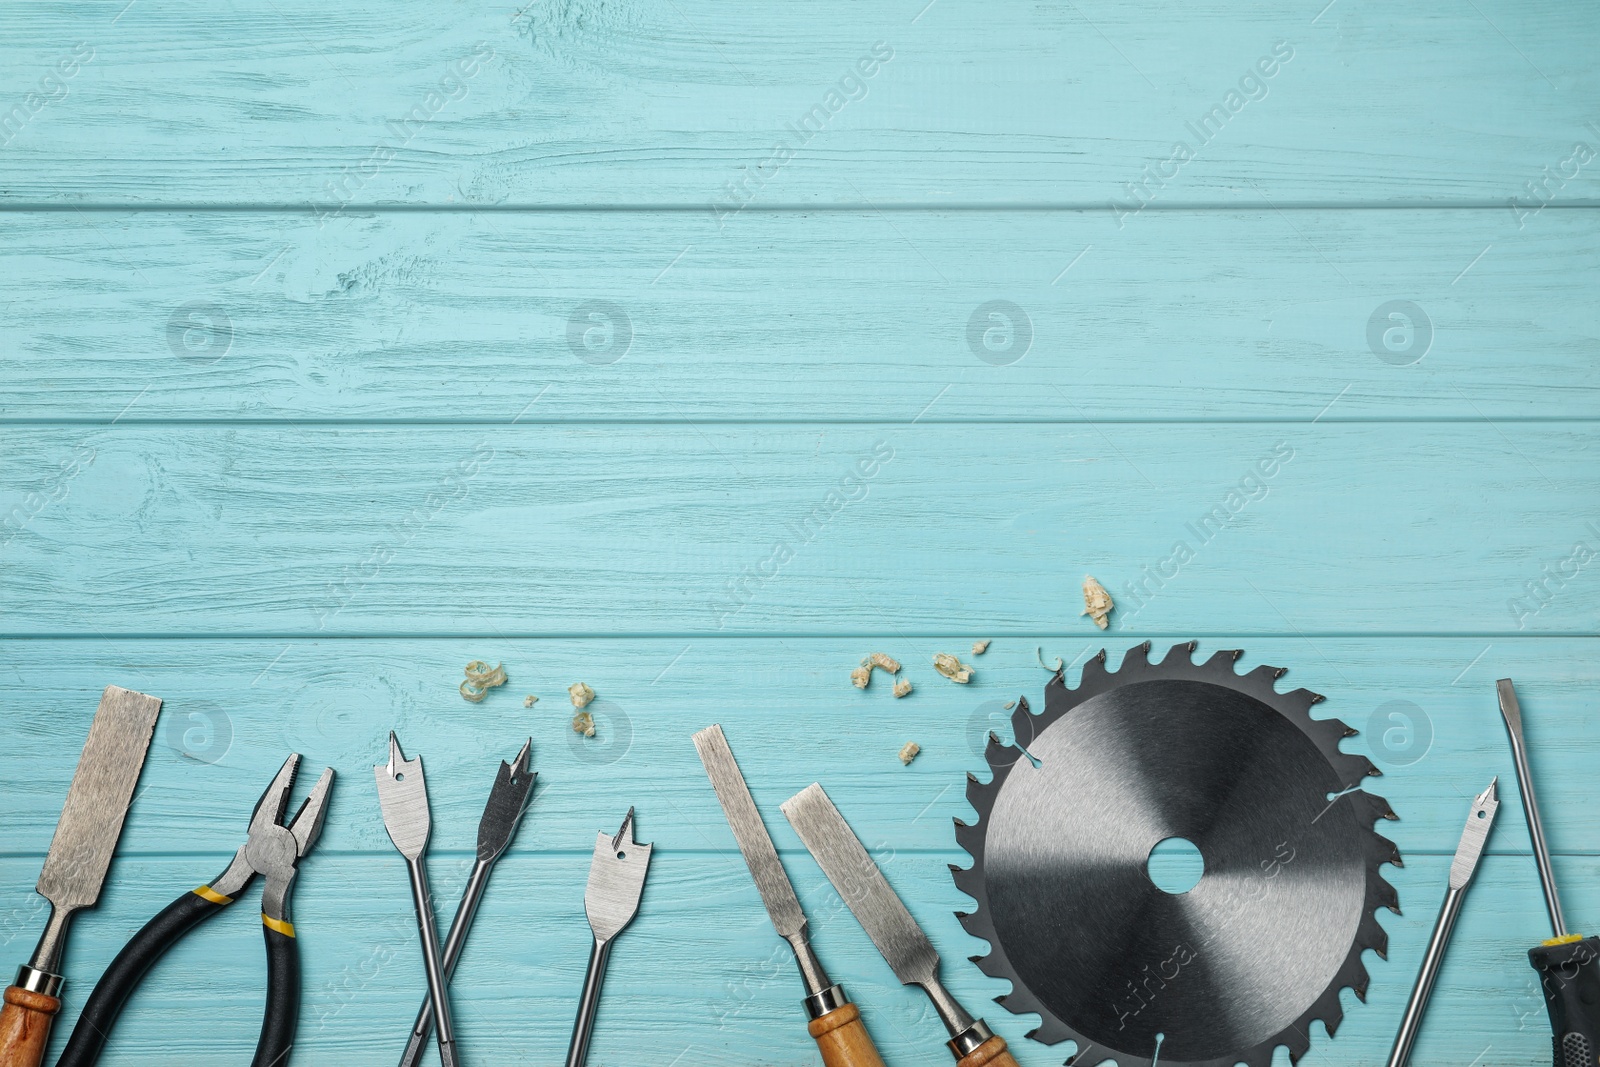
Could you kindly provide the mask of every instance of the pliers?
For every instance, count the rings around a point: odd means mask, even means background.
[[[150,967],[196,925],[234,901],[258,874],[265,877],[261,911],[267,954],[267,998],[262,1028],[252,1067],[283,1067],[294,1044],[300,1001],[300,960],[289,904],[298,863],[315,844],[323,824],[334,771],[326,768],[291,822],[283,824],[300,755],[290,754],[254,809],[245,843],[219,877],[179,897],[141,928],[114,958],[87,1001],[56,1067],[90,1067],[97,1062],[123,1005]]]

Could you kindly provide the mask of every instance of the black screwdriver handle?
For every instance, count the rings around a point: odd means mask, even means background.
[[[294,1043],[300,1010],[301,977],[298,944],[292,924],[285,920],[277,920],[262,914],[267,956],[267,998],[261,1033],[252,1067],[285,1067]]]
[[[1587,938],[1544,944],[1529,951],[1530,962],[1539,973],[1553,1032],[1554,1067],[1596,1067],[1600,1062],[1600,938]]]
[[[109,965],[87,1000],[56,1067],[92,1067],[98,1060],[114,1025],[126,1001],[148,970],[186,934],[203,920],[220,912],[232,899],[203,886],[181,896],[156,915],[131,938]]]

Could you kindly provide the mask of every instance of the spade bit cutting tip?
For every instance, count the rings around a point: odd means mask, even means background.
[[[406,761],[395,734],[391,731],[389,738],[389,760],[373,766],[384,823],[391,841],[406,860],[423,953],[430,998],[434,1008],[438,1046],[442,1067],[456,1067],[457,1060],[444,971],[423,858],[431,831],[431,819],[421,756]]]
[[[513,838],[530,803],[537,774],[530,770],[531,737],[509,763],[502,761],[480,821],[476,859],[442,949],[444,981],[447,985],[451,980],[487,884],[490,872]],[[433,999],[424,997],[400,1061],[400,1067],[416,1067],[426,1046],[434,1022]]]
[[[633,840],[634,809],[630,807],[616,835],[598,832],[585,895],[585,908],[594,939],[565,1067],[584,1067],[607,962],[614,940],[631,921],[637,911],[653,847]]]
[[[1420,1027],[1427,1003],[1468,887],[1480,859],[1499,804],[1496,777],[1473,801],[1449,874],[1448,889],[1388,1061],[1388,1067],[1404,1067],[1408,1060]]]

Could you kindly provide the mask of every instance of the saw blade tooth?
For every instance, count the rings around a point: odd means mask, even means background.
[[[1278,697],[1283,695],[1277,693],[1274,682],[1282,673],[1281,669],[1265,665],[1259,665],[1240,676],[1241,680],[1255,687],[1265,696]]]
[[[1361,925],[1362,931],[1368,943],[1367,947],[1371,949],[1380,959],[1387,960],[1388,940],[1387,933],[1377,921],[1376,914],[1371,911],[1363,914]]]
[[[1325,1014],[1320,1017],[1330,1039],[1334,1036],[1345,1018],[1342,1004],[1335,998]]]
[[[1235,674],[1233,666],[1243,654],[1243,649],[1223,649],[1214,653],[1201,665],[1202,669],[1218,673]]]
[[[1147,640],[1128,649],[1117,672],[1119,674],[1131,668],[1135,670],[1150,665],[1149,655],[1152,645],[1151,641]]]
[[[1103,647],[1086,661],[1080,673],[1080,689],[1089,688],[1092,682],[1097,685],[1103,684],[1110,674],[1107,668],[1108,651]]]
[[[1372,894],[1376,899],[1375,904],[1388,908],[1392,912],[1397,915],[1401,914],[1397,889],[1379,874],[1374,872],[1371,876],[1372,882]]]
[[[955,835],[957,844],[971,855],[976,855],[975,849],[981,847],[982,832],[980,826],[966,823],[959,819],[955,821]]]
[[[1192,665],[1191,653],[1195,642],[1182,642],[1171,646],[1165,653],[1160,661],[1160,666],[1167,667],[1187,667]]]

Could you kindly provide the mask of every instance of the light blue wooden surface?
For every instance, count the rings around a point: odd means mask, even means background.
[[[1470,793],[1511,770],[1491,682],[1518,678],[1568,914],[1581,929],[1600,923],[1600,829],[1595,825],[1600,579],[1600,301],[1596,301],[1600,16],[1574,2],[1160,4],[581,2],[208,5],[8,3],[0,20],[0,681],[10,756],[0,777],[0,965],[22,962],[43,918],[32,888],[99,688],[113,682],[163,695],[167,705],[105,899],[75,930],[61,1041],[94,978],[127,935],[171,897],[222,868],[266,779],[289,749],[341,772],[328,829],[297,890],[307,980],[297,1064],[390,1064],[423,986],[402,868],[382,834],[369,774],[391,726],[429,761],[438,895],[453,903],[493,767],[531,733],[541,781],[527,825],[492,885],[456,986],[465,1062],[556,1064],[563,1053],[588,941],[580,904],[590,842],[632,803],[657,856],[639,923],[618,942],[591,1061],[598,1067],[813,1064],[791,965],[771,931],[687,738],[722,721],[813,920],[819,952],[861,1004],[890,1065],[947,1062],[924,999],[897,986],[775,809],[821,778],[942,950],[951,987],[1008,1038],[1024,1067],[1059,1063],[965,957],[984,949],[957,924],[950,822],[1005,702],[1043,687],[1034,649],[1078,664],[1096,649],[1191,639],[1284,667],[1353,727],[1401,821],[1384,827],[1406,854],[1388,962],[1368,955],[1372,993],[1304,1063],[1380,1063],[1414,975]],[[1519,806],[1510,788],[1412,1062],[1436,1066],[1547,1064],[1549,1032],[1523,951],[1546,932]],[[106,1064],[238,1064],[255,1044],[264,976],[256,924],[243,908],[175,952],[135,997]],[[918,689],[906,701],[849,687],[848,669],[879,648],[903,659]],[[969,322],[992,299],[1027,315],[1027,354],[986,352]],[[454,694],[462,663],[501,659],[513,680],[478,706]],[[773,142],[835,88],[843,103],[791,158],[774,164]],[[1239,106],[1174,174],[1173,143],[1236,88]],[[994,637],[970,688],[942,682],[929,659]],[[564,686],[584,679],[600,693],[593,742],[566,729]],[[1121,604],[1104,636],[1078,615],[1083,574],[1103,579]],[[584,347],[589,301],[631,337],[613,349]],[[1218,506],[1228,516],[1213,536],[1189,528]],[[1270,479],[1246,479],[1272,453],[1287,457]],[[893,757],[905,739],[925,749],[909,769]],[[872,76],[839,83],[878,47]],[[1277,47],[1274,74],[1239,85]],[[1197,550],[1173,575],[1175,541]]]

